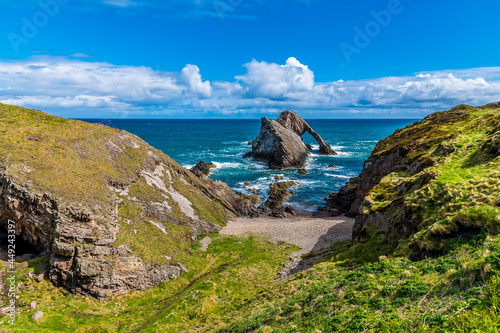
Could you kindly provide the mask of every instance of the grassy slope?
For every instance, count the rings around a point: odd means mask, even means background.
[[[395,255],[393,244],[388,244],[378,230],[369,230],[373,237],[351,246],[346,242],[333,245],[334,254],[311,269],[285,281],[273,282],[276,272],[293,249],[286,245],[272,245],[261,239],[214,236],[214,242],[207,252],[200,252],[195,244],[189,249],[192,258],[190,273],[151,290],[118,297],[108,302],[100,302],[68,294],[46,282],[36,283],[25,278],[27,271],[37,269],[42,263],[29,263],[34,267],[21,269],[20,277],[27,284],[21,292],[20,304],[26,304],[35,299],[46,314],[37,324],[30,317],[36,311],[23,306],[17,328],[11,331],[34,330],[42,332],[67,331],[86,332],[91,329],[98,332],[133,331],[150,321],[143,331],[186,332],[283,332],[380,331],[384,332],[407,331],[492,331],[500,329],[498,302],[500,290],[500,236],[489,235],[489,228],[470,238],[453,239],[445,244],[446,252],[444,256],[412,263],[404,256],[396,255],[409,251],[398,248]],[[491,136],[478,127],[477,135],[470,135],[466,127],[454,127],[453,131],[465,133],[446,143],[457,147],[458,153],[444,159],[434,167],[439,175],[430,187],[446,181],[450,195],[471,189],[463,199],[463,211],[468,213],[478,202],[495,203],[498,196],[495,159],[484,162],[483,156],[475,154],[484,141]],[[390,175],[371,193],[372,209],[387,207],[383,200],[393,197],[391,181],[406,175]],[[422,225],[424,231],[433,227],[449,209],[426,209],[427,218]],[[489,215],[479,214],[472,219],[485,227],[499,222],[487,220]],[[411,199],[417,204],[430,196],[412,193]],[[208,271],[212,271],[194,283],[192,287],[183,291],[189,282]],[[390,192],[380,196],[372,195],[383,187]],[[486,111],[476,111],[475,117],[480,121]],[[453,202],[445,196],[436,194],[433,198]],[[173,305],[160,312],[168,302]]]
[[[145,292],[134,292],[105,301],[100,301],[71,294],[62,289],[53,287],[48,281],[36,282],[27,277],[29,271],[39,272],[40,268],[47,263],[48,258],[41,258],[17,265],[17,282],[23,283],[23,289],[19,291],[18,307],[19,311],[16,327],[0,326],[13,332],[22,331],[51,332],[131,332],[140,329],[144,332],[181,332],[201,325],[217,327],[227,320],[227,314],[246,304],[271,285],[278,269],[287,259],[287,254],[297,249],[287,244],[274,245],[262,238],[254,237],[237,238],[212,235],[214,240],[207,252],[202,252],[198,243],[193,244],[190,250],[191,259],[189,272],[176,279]],[[31,317],[38,310],[45,312],[43,318],[36,323]],[[29,306],[35,300],[37,307],[34,311]],[[188,289],[183,291],[193,280],[197,280]]]
[[[187,264],[190,259],[188,246],[191,241],[191,233],[186,225],[187,221],[177,202],[153,186],[148,186],[142,178],[137,179],[137,171],[145,167],[149,150],[153,152],[167,167],[172,176],[171,186],[189,200],[200,219],[225,226],[227,215],[224,207],[202,193],[201,188],[207,188],[205,184],[166,155],[150,146],[139,138],[129,133],[98,124],[94,124],[52,116],[43,112],[15,106],[0,104],[0,167],[6,167],[9,174],[13,175],[17,182],[31,184],[31,192],[40,193],[49,191],[66,205],[79,206],[91,211],[97,208],[97,215],[102,212],[105,217],[109,206],[113,207],[116,194],[123,201],[118,209],[121,228],[116,245],[127,243],[133,251],[147,262],[154,263],[169,263],[165,255]],[[165,223],[147,214],[141,206],[130,201],[134,197],[146,203],[167,201],[171,209],[172,223]],[[119,183],[129,183],[135,180],[130,187],[128,195],[120,195],[110,190],[107,185],[110,180]],[[165,224],[168,235],[159,230],[150,221]],[[110,141],[118,149],[109,149]],[[30,140],[29,138],[41,139],[41,141]]]

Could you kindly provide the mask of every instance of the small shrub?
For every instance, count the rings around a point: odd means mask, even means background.
[[[370,307],[376,310],[381,309],[384,305],[384,299],[380,297],[374,297],[376,298],[372,298],[369,302]]]
[[[431,328],[445,328],[449,327],[449,319],[447,316],[439,315],[441,314],[433,315],[429,314],[424,316],[424,320],[427,325]]]
[[[404,297],[411,298],[419,296],[421,296],[427,293],[429,288],[424,284],[422,282],[412,281],[407,281],[398,289],[397,293],[398,297]]]

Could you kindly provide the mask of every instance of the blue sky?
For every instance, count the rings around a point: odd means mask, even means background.
[[[293,109],[310,118],[380,117],[417,117],[461,103],[482,104],[500,100],[500,28],[496,22],[500,6],[499,1],[358,0],[274,0],[174,0],[170,1],[108,0],[30,0],[20,1],[0,0],[0,102],[26,106],[69,117],[255,118],[276,113],[286,108]]]

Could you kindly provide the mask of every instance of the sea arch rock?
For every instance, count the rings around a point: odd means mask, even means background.
[[[261,121],[261,129],[259,134],[256,139],[252,142],[252,151],[244,155],[245,158],[251,157],[255,160],[264,162],[272,169],[303,168],[311,151],[309,147],[304,143],[301,137],[305,132],[310,133],[316,140],[320,146],[319,154],[324,155],[336,155],[336,152],[323,140],[319,134],[312,129],[306,121],[293,111],[286,110],[281,113],[277,121],[263,117]]]

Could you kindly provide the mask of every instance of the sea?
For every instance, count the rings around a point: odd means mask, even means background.
[[[101,123],[108,126],[125,130],[140,137],[154,147],[159,149],[185,167],[189,169],[201,160],[214,163],[217,167],[212,170],[211,179],[220,180],[226,183],[235,191],[250,194],[247,189],[256,189],[258,194],[264,201],[267,197],[270,183],[275,182],[275,175],[282,176],[285,181],[295,181],[298,185],[291,189],[296,193],[289,199],[288,204],[303,212],[312,212],[324,204],[324,199],[332,192],[338,191],[351,177],[355,177],[361,172],[364,160],[368,157],[378,141],[393,133],[397,129],[402,128],[417,120],[413,119],[351,119],[307,120],[311,127],[322,136],[338,154],[334,156],[318,156],[319,145],[307,132],[303,136],[304,142],[312,145],[313,149],[306,166],[307,175],[300,175],[296,169],[280,170],[270,170],[264,163],[242,158],[245,153],[251,151],[251,147],[248,143],[256,138],[260,129],[260,120],[199,120],[159,119],[84,119],[88,122]],[[252,184],[244,188],[244,182]],[[332,163],[336,168],[328,168]]]

